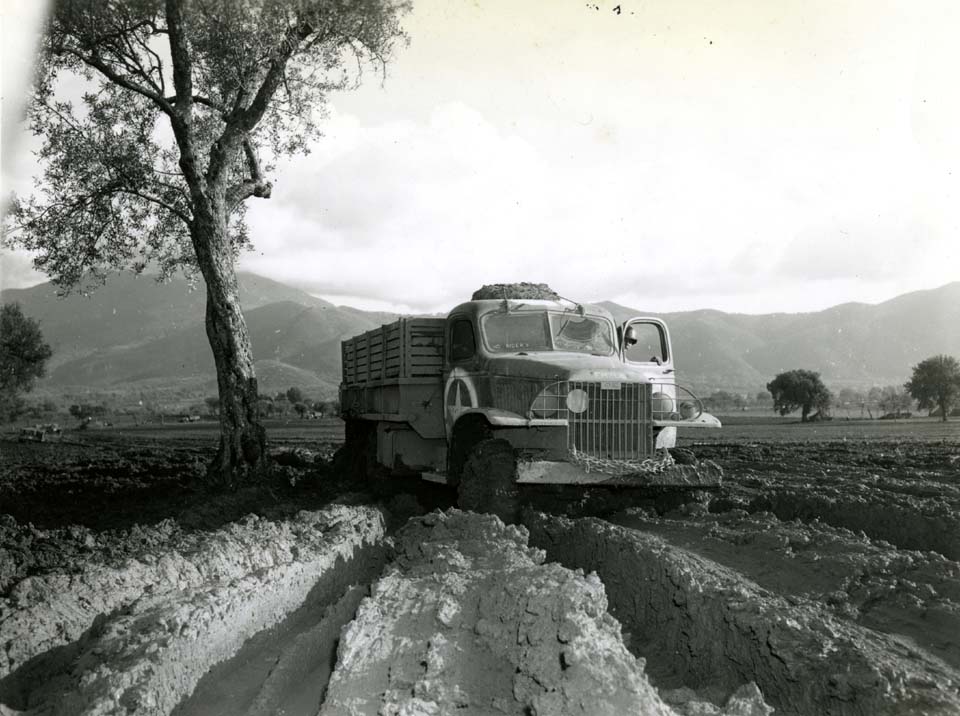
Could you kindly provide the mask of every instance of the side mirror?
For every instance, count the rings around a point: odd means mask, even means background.
[[[636,330],[633,326],[628,326],[625,333],[624,337],[624,341],[625,345],[635,345],[638,341]]]

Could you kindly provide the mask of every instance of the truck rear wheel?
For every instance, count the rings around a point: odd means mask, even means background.
[[[488,439],[479,442],[471,449],[464,466],[459,485],[458,505],[461,509],[494,514],[506,523],[517,522],[519,507],[519,491],[516,482],[516,455],[510,443],[502,439]]]

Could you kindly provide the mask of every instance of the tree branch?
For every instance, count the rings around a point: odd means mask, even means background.
[[[204,105],[221,113],[221,115],[225,116],[229,113],[226,107],[206,97],[199,95],[191,95],[190,100],[195,103]],[[175,105],[178,100],[178,96],[166,97],[167,101]]]
[[[118,187],[116,191],[136,196],[163,208],[167,210],[178,217],[189,227],[192,218],[184,212],[173,205],[163,200],[141,192],[132,188],[122,187]]]
[[[272,193],[272,183],[264,179],[258,157],[249,137],[245,137],[242,142],[243,149],[250,172],[251,178],[229,188],[226,193],[226,199],[230,210],[250,196],[261,198],[269,198]]]
[[[171,123],[180,153],[179,165],[190,190],[195,209],[204,204],[207,200],[203,177],[197,165],[194,134],[191,119],[193,99],[192,67],[180,0],[166,0],[165,8],[176,99],[171,117]]]
[[[166,0],[166,11],[172,61],[174,86],[177,100],[176,105],[177,113],[183,118],[188,117],[191,107],[193,94],[190,56],[184,29],[184,22],[179,0]]]
[[[173,108],[164,97],[118,73],[107,63],[95,55],[86,55],[72,48],[60,46],[59,50],[74,56],[82,62],[96,69],[111,81],[124,88],[139,94],[151,100],[164,112],[173,115]]]

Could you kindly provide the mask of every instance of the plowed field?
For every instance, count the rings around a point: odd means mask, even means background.
[[[960,424],[929,429],[867,426],[875,434],[804,434],[803,439],[739,439],[686,446],[723,467],[725,487],[687,502],[652,500],[625,491],[551,510],[552,500],[531,500],[520,525],[504,527],[496,518],[449,510],[451,494],[415,490],[381,503],[338,475],[329,462],[332,446],[304,435],[288,439],[275,456],[284,465],[271,485],[213,498],[196,487],[196,478],[210,453],[207,443],[187,435],[106,435],[60,444],[0,443],[0,713],[59,714],[495,714],[960,714]]]

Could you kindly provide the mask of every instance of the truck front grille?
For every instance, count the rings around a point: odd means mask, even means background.
[[[568,449],[597,458],[619,460],[635,460],[647,458],[654,453],[651,405],[651,386],[639,383],[612,383],[568,381],[562,395],[578,389],[587,394],[587,409],[579,414],[569,410],[565,411],[568,422]]]

